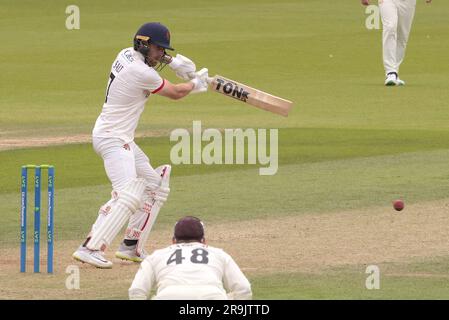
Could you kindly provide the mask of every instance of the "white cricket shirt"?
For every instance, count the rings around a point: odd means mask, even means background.
[[[143,261],[129,290],[129,299],[147,299],[153,286],[157,289],[156,297],[161,296],[170,298],[170,293],[177,297],[176,292],[183,292],[190,300],[198,296],[196,291],[200,290],[204,292],[204,297],[208,296],[207,292],[222,294],[226,299],[226,293],[229,299],[251,299],[252,295],[250,283],[230,255],[220,249],[197,242],[185,243],[175,244],[163,249],[157,250]]]
[[[133,141],[135,132],[140,116],[144,109],[145,104],[151,93],[155,93],[162,89],[165,82],[154,69],[145,64],[143,55],[131,47],[121,50],[112,64],[108,85],[106,91],[106,98],[101,113],[97,119],[93,131],[93,137],[106,137],[120,138],[126,143]]]

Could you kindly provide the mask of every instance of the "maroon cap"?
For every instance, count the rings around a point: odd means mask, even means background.
[[[195,217],[191,216],[187,216],[182,218],[175,224],[174,231],[174,238],[178,241],[190,241],[194,240],[201,241],[204,237],[204,226],[201,220]]]

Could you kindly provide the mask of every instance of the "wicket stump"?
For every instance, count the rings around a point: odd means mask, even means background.
[[[47,273],[53,273],[53,258],[54,236],[54,166],[50,165],[24,165],[21,169],[21,204],[20,239],[20,272],[26,272],[26,254],[27,224],[27,195],[28,173],[28,169],[35,169],[34,180],[34,231],[33,235],[34,251],[34,272],[36,273],[40,272],[40,244],[41,214],[41,169],[47,169],[48,173],[48,202],[47,225]]]

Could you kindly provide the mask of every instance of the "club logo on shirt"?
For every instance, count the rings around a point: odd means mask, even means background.
[[[129,144],[124,144],[123,147],[125,150],[130,151],[130,147]]]
[[[145,99],[146,98],[148,98],[149,97],[151,92],[148,90],[144,90]]]
[[[126,59],[131,62],[135,61],[134,60],[134,58],[133,58],[131,50],[125,50],[123,54]]]

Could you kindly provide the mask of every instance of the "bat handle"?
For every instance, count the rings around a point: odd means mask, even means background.
[[[207,77],[207,79],[206,80],[209,85],[212,83],[214,78],[212,77]]]

